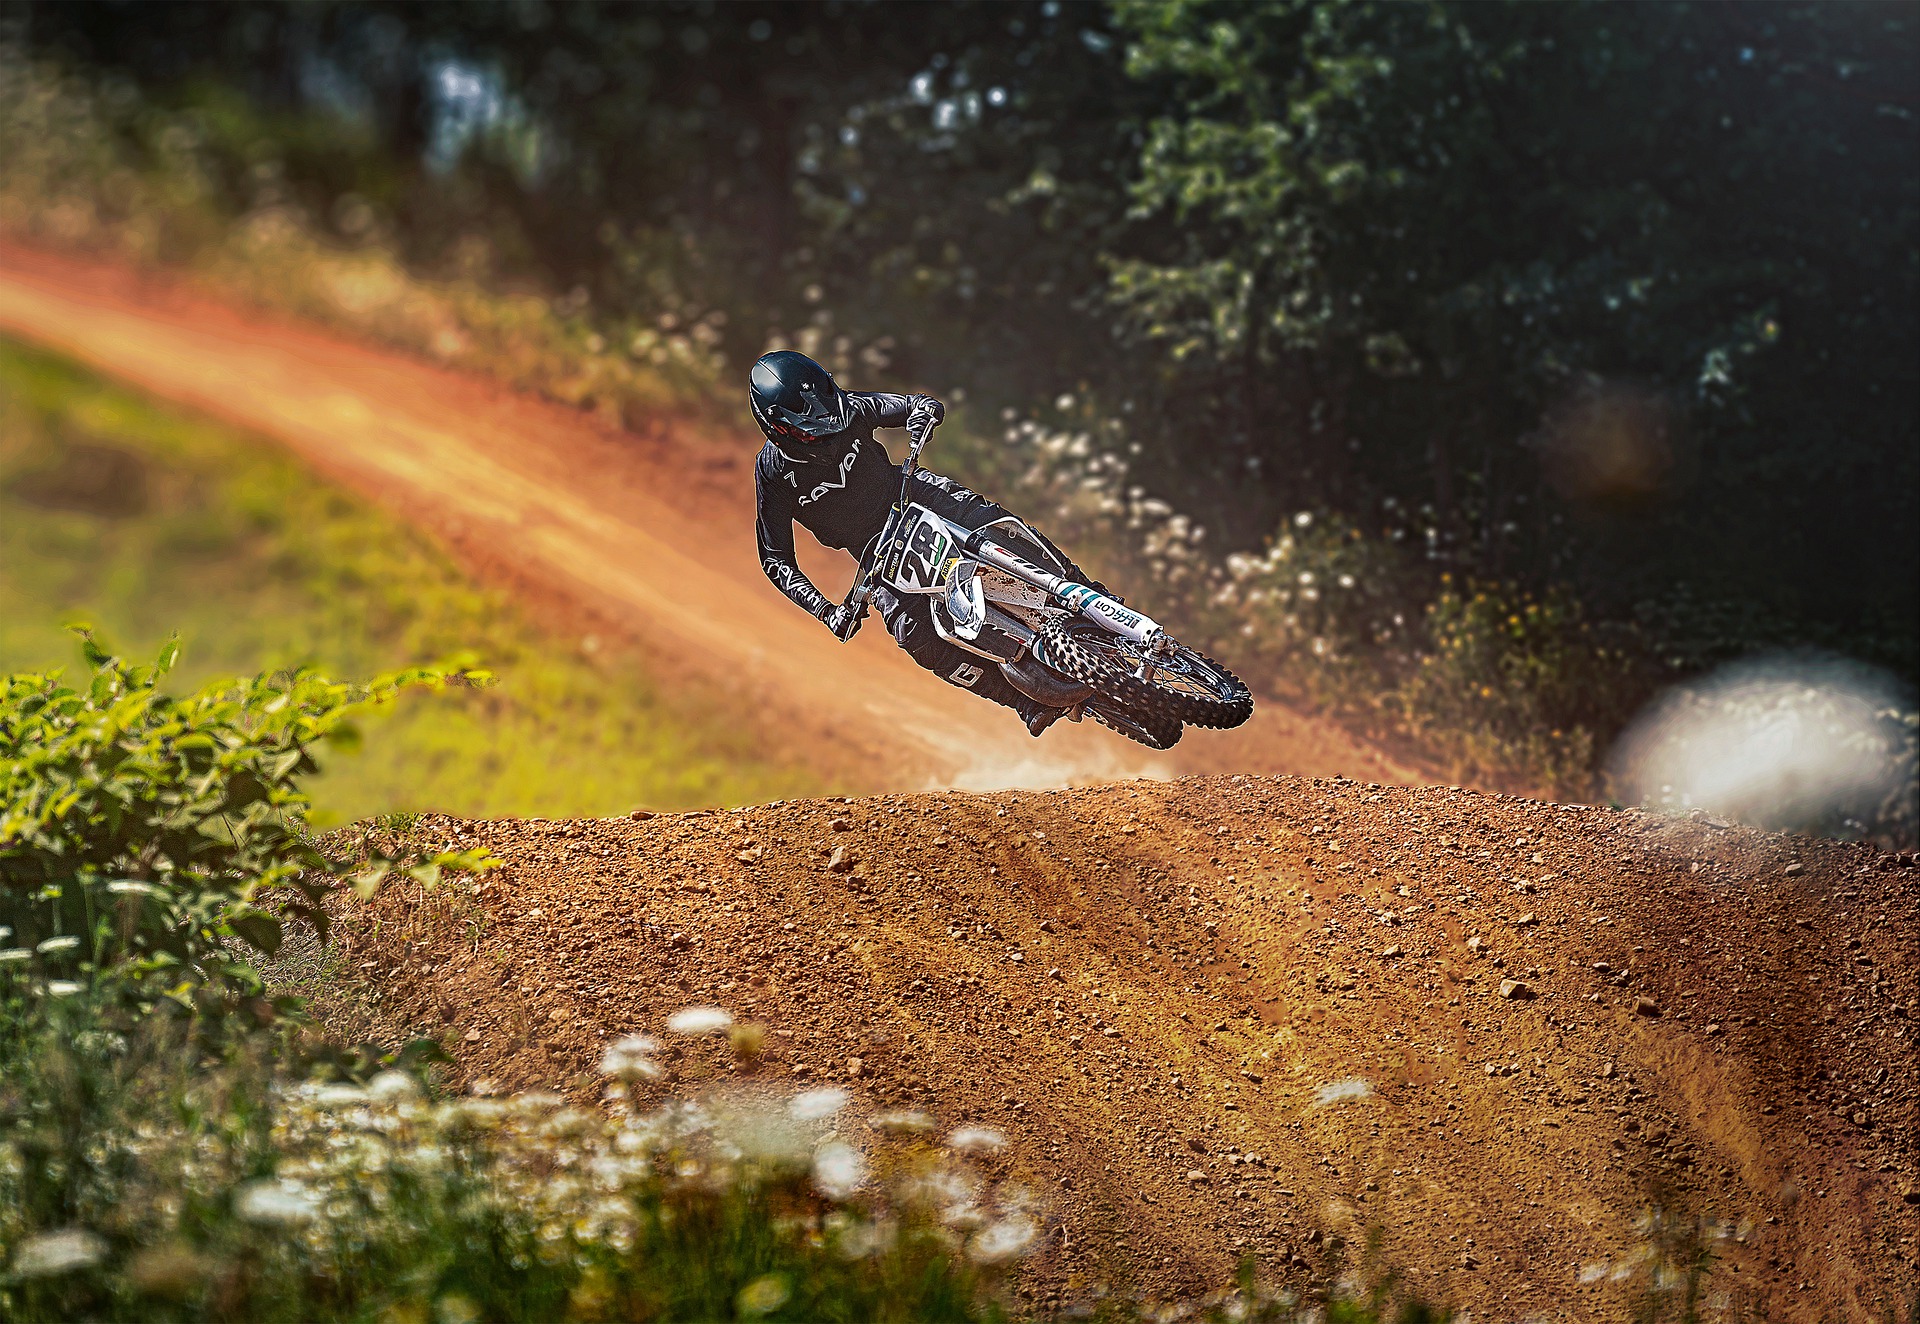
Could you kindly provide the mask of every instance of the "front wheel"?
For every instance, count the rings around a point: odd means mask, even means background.
[[[1254,709],[1250,689],[1227,669],[1192,648],[1169,639],[1158,647],[1138,644],[1089,622],[1056,616],[1042,627],[1039,640],[1047,665],[1091,687],[1157,729],[1186,724],[1225,730],[1246,722]]]

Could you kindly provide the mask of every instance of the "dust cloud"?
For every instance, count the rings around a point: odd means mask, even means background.
[[[1847,659],[1805,654],[1782,654],[1746,659],[1665,693],[1633,722],[1609,755],[1609,777],[1620,800],[1672,812],[1701,810],[1764,828],[1911,839],[1915,822],[1915,712],[1913,699],[1891,675]]]

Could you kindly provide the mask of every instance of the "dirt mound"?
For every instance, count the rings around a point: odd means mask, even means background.
[[[793,803],[635,821],[423,821],[418,844],[488,845],[507,863],[470,900],[392,891],[347,925],[345,968],[363,973],[398,1019],[443,1030],[465,1078],[591,1094],[600,1045],[691,1004],[718,1004],[770,1027],[763,1061],[738,1069],[717,1042],[682,1041],[673,1056],[682,1081],[842,1082],[865,1110],[906,1105],[1003,1130],[1011,1142],[995,1162],[1043,1190],[1054,1221],[1027,1287],[1041,1307],[1104,1280],[1169,1295],[1219,1283],[1246,1252],[1297,1273],[1319,1262],[1320,1233],[1385,1228],[1385,1252],[1420,1288],[1492,1318],[1615,1318],[1644,1274],[1647,1243],[1708,1216],[1713,1293],[1777,1319],[1893,1317],[1920,1280],[1915,1018],[1920,1016],[1920,874],[1869,848],[1580,806],[1345,781],[1231,776],[1050,792],[952,793]]]

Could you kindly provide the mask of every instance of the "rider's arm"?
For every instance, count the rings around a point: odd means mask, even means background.
[[[794,510],[791,500],[777,482],[769,482],[763,467],[756,467],[756,491],[757,507],[756,534],[760,561],[769,579],[797,605],[824,622],[834,606],[808,579],[797,564],[792,525]]]
[[[857,409],[870,413],[875,426],[890,427],[911,427],[923,419],[937,425],[944,419],[945,409],[943,403],[931,396],[888,393],[849,393]]]

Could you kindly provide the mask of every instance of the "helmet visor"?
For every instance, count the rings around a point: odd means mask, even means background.
[[[815,440],[844,431],[850,423],[850,403],[845,393],[830,381],[821,390],[808,390],[803,397],[807,408],[799,413],[776,403],[766,410],[775,422]]]

